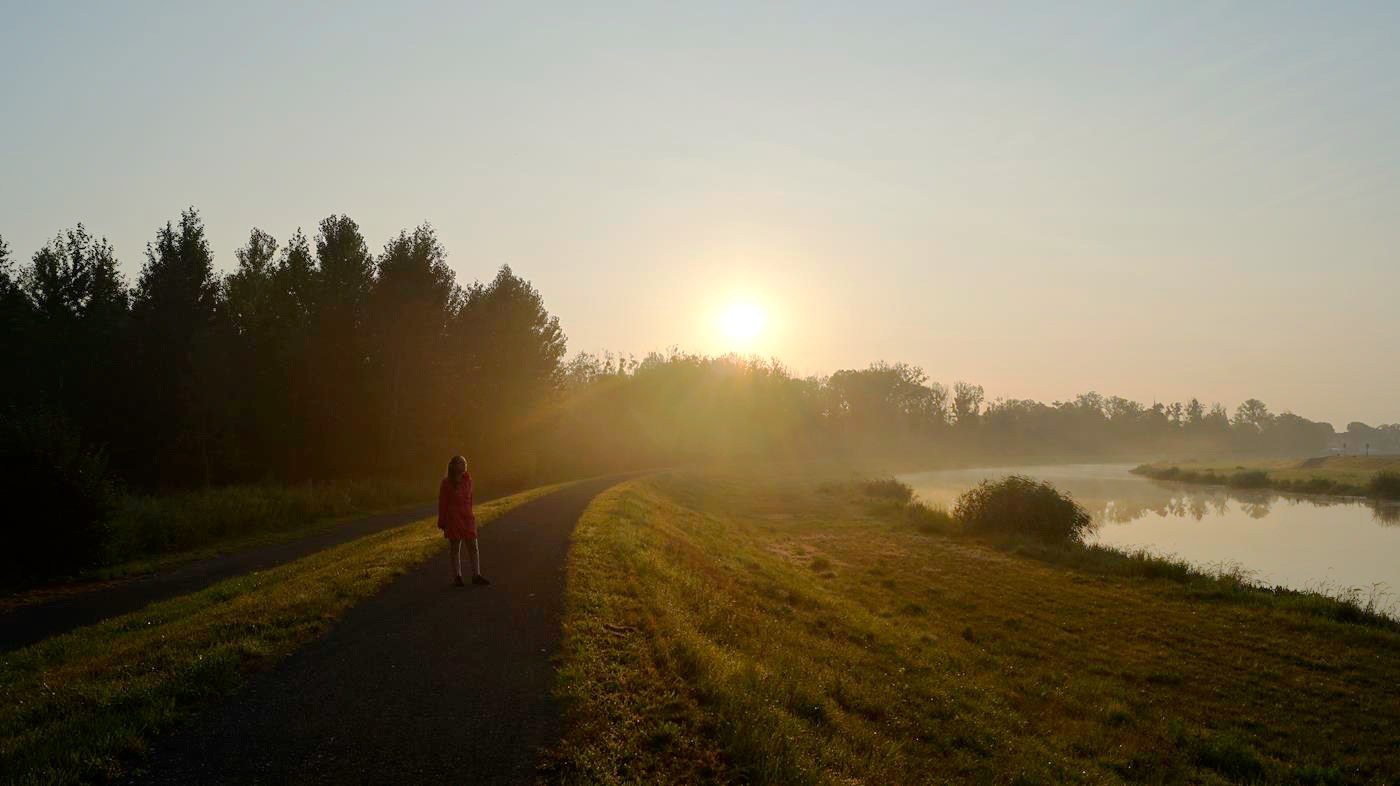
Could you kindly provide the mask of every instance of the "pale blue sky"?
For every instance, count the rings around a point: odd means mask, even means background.
[[[1400,421],[1400,41],[1400,3],[1165,2],[584,4],[580,3],[184,4],[3,2],[0,19],[0,232],[22,258],[77,220],[110,239],[133,277],[155,228],[190,203],[203,211],[221,267],[256,225],[281,239],[335,211],[356,217],[375,249],[399,229],[428,220],[437,228],[465,282],[508,262],[539,286],[577,350],[727,349],[713,316],[730,299],[749,298],[770,311],[769,329],[750,349],[777,355],[805,374],[887,359],[922,364],[939,381],[976,380],[992,395],[1053,400],[1091,389],[1152,401],[1198,396],[1232,406],[1248,396],[1333,423]]]

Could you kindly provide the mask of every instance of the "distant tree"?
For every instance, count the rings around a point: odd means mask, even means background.
[[[1252,398],[1240,404],[1237,408],[1232,423],[1236,428],[1248,430],[1255,433],[1263,432],[1272,423],[1274,416],[1270,414],[1266,405],[1260,400]]]
[[[1222,434],[1228,431],[1230,426],[1230,420],[1226,410],[1222,404],[1216,401],[1202,419],[1202,425],[1205,431]]]
[[[1261,447],[1271,452],[1298,455],[1316,454],[1324,451],[1332,439],[1335,432],[1330,424],[1315,422],[1286,411],[1276,416],[1273,416],[1262,432]]]
[[[196,478],[212,482],[216,447],[214,443],[217,414],[213,411],[219,382],[214,373],[218,361],[212,352],[220,315],[219,284],[214,276],[213,259],[200,214],[192,207],[182,212],[178,225],[169,222],[158,230],[155,241],[147,245],[146,259],[136,287],[132,308],[138,355],[137,371],[143,381],[140,399],[143,406],[138,419],[143,447],[153,461],[148,465],[146,481],[163,484],[187,482]]]
[[[1205,408],[1198,399],[1192,398],[1185,407],[1185,421],[1188,426],[1198,426],[1203,422],[1205,415]]]
[[[1180,402],[1174,402],[1166,408],[1165,413],[1172,426],[1178,428],[1182,427],[1185,422],[1185,406]]]
[[[954,384],[952,410],[954,422],[961,427],[971,426],[977,422],[985,396],[982,386],[960,381]]]
[[[940,401],[933,389],[926,385],[927,376],[921,368],[903,363],[892,364],[880,361],[863,370],[841,370],[831,375],[826,385],[835,399],[834,411],[847,422],[847,428],[876,437],[888,438],[895,430],[906,432],[914,431],[945,422],[946,390],[939,387],[943,397]]]
[[[950,392],[948,388],[937,382],[931,382],[928,386],[927,409],[931,424],[937,427],[947,426],[950,415]]]
[[[1086,414],[1101,417],[1106,417],[1107,407],[1107,400],[1100,394],[1092,391],[1077,396],[1074,403],[1077,409]]]

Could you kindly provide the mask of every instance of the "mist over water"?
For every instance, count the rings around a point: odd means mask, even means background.
[[[1334,592],[1356,587],[1368,592],[1377,584],[1390,593],[1400,587],[1400,504],[1332,497],[1287,495],[1265,490],[1242,490],[1150,480],[1130,473],[1131,464],[1086,464],[927,471],[900,476],[925,502],[951,507],[959,494],[984,479],[1019,473],[1044,480],[1069,493],[1094,515],[1098,528],[1093,541],[1117,548],[1146,548],[1162,554],[1173,554],[1200,566],[1238,564],[1261,583]]]

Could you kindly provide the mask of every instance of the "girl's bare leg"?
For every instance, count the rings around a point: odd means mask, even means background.
[[[477,538],[473,537],[468,540],[468,554],[473,577],[477,577],[481,576],[479,550]],[[461,575],[459,567],[459,575]]]
[[[462,541],[457,539],[450,539],[449,544],[449,557],[455,578],[462,578],[461,561]]]

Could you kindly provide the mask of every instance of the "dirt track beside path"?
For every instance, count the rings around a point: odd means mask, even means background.
[[[551,695],[563,602],[564,570],[573,526],[593,497],[618,481],[617,477],[576,484],[518,507],[481,529],[482,570],[495,583],[489,587],[452,588],[444,552],[401,578],[381,594],[351,610],[325,637],[306,646],[271,671],[257,676],[224,704],[207,711],[156,744],[139,783],[532,783],[539,750],[559,737],[559,714]]]

